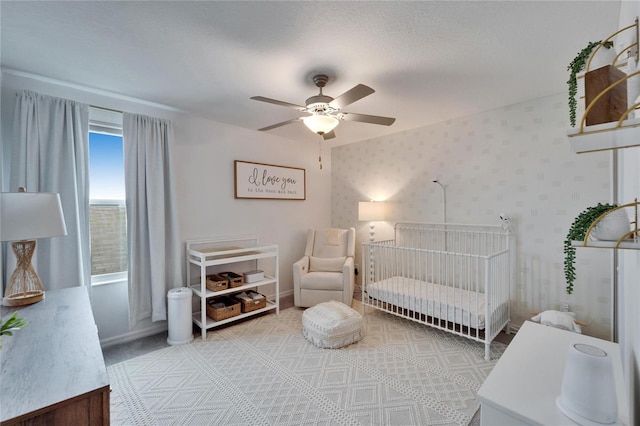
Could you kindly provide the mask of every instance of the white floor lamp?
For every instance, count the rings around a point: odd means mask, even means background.
[[[20,188],[20,192],[14,193],[0,193],[0,241],[12,241],[12,247],[17,259],[17,265],[8,282],[3,301],[4,306],[19,306],[32,304],[44,300],[44,288],[41,281],[33,267],[31,262],[36,246],[35,239],[67,235],[59,194],[55,193],[29,193]]]
[[[382,221],[386,219],[386,203],[380,202],[371,201],[369,202],[359,202],[358,207],[358,217],[359,221],[370,221],[369,227],[370,241],[373,242],[375,233],[375,221]]]
[[[369,202],[359,202],[358,207],[358,217],[359,221],[369,221],[369,227],[370,243],[375,242],[375,221],[382,221],[386,219],[386,203],[371,201]],[[373,247],[369,246],[369,262],[368,279],[373,280],[374,269],[373,260]]]

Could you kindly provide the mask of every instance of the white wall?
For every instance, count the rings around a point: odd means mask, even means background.
[[[620,250],[619,255],[618,319],[619,325],[619,340],[623,355],[623,365],[625,369],[632,411],[630,424],[640,424],[640,312],[638,308],[640,304],[640,251]],[[623,203],[628,203],[640,197],[640,147],[618,150],[619,181],[618,190],[618,200]],[[622,1],[618,28],[622,29],[632,24],[640,14],[640,1]],[[624,31],[617,36],[615,45],[618,50],[635,42],[637,34],[634,29]],[[628,92],[637,92],[640,88],[640,75],[628,79]],[[634,100],[632,94],[630,101]]]
[[[2,82],[2,132],[3,152],[8,153],[12,139],[13,106],[16,91],[22,89],[34,90],[39,93],[80,101],[93,105],[170,119],[174,125],[175,141],[173,151],[180,232],[180,246],[188,239],[240,235],[258,235],[261,242],[279,244],[280,253],[281,294],[293,293],[291,265],[303,254],[307,227],[326,227],[330,225],[331,198],[330,187],[331,164],[328,152],[323,159],[323,171],[318,168],[318,145],[293,141],[276,137],[269,134],[221,124],[169,109],[123,97],[4,72]],[[233,160],[242,160],[297,167],[306,169],[307,197],[305,201],[263,200],[234,200]],[[101,341],[108,344],[144,335],[167,325],[144,322],[132,331],[128,330],[127,322],[122,317],[126,310],[126,287],[115,283],[115,287],[99,286],[93,288],[92,300]],[[5,160],[4,176],[8,173]]]
[[[368,239],[368,223],[357,223],[357,202],[370,199],[387,199],[393,205],[389,222],[376,225],[376,238],[392,237],[392,223],[399,221],[442,222],[442,190],[431,180],[438,179],[446,186],[448,222],[457,223],[499,224],[499,213],[505,213],[512,218],[516,239],[516,281],[512,291],[512,321],[518,327],[532,312],[558,308],[562,301],[569,300],[579,319],[588,322],[584,333],[606,339],[610,338],[612,267],[609,252],[582,248],[577,254],[575,293],[569,298],[565,293],[563,241],[574,218],[588,206],[610,200],[610,154],[606,152],[578,156],[571,152],[567,141],[568,109],[565,93],[452,120],[373,140],[337,147],[332,150],[332,190],[333,202],[332,223],[336,226],[358,226],[358,253],[362,242]]]
[[[619,339],[623,355],[623,364],[627,372],[628,388],[631,400],[630,406],[635,408],[635,413],[632,414],[636,420],[640,419],[640,312],[638,308],[640,304],[640,251],[623,250],[619,252],[619,310],[618,314],[619,326]],[[629,148],[618,152],[621,158],[619,162],[620,182],[619,199],[623,202],[630,202],[640,197],[640,148]]]

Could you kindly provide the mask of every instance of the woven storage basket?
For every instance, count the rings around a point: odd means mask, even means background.
[[[229,285],[229,281],[225,278],[215,274],[210,274],[212,275],[207,275],[206,280],[206,286],[208,290],[215,291],[219,291],[227,289]]]
[[[216,321],[220,321],[239,315],[241,312],[241,305],[236,299],[230,298],[220,298],[216,299],[211,299],[207,301],[206,312],[209,317]],[[224,303],[226,307],[216,308],[210,305],[216,303],[220,303],[220,302]]]
[[[241,305],[241,313],[251,312],[266,307],[267,302],[266,298],[263,294],[260,299],[254,299],[247,301],[241,299],[237,299]]]
[[[229,282],[229,288],[232,288],[242,286],[244,283],[244,278],[243,276],[233,272],[220,272],[219,275],[224,278],[226,278]]]

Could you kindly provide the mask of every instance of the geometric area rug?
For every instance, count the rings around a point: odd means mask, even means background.
[[[506,348],[503,343],[491,343],[491,362],[483,360],[485,345],[375,310],[367,311],[365,322],[365,336],[361,341],[340,349],[319,349],[304,339],[301,332],[302,308],[290,308],[275,314],[267,314],[227,327],[208,331],[206,341],[199,338],[188,344],[172,346],[107,367],[111,385],[111,425],[457,425],[468,426],[478,409],[477,391]],[[354,301],[354,308],[360,309],[359,302]]]

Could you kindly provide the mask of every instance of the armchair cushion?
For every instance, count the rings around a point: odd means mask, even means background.
[[[309,270],[312,272],[341,272],[345,262],[347,256],[337,257],[332,257],[328,258],[311,256],[310,259],[310,265]]]
[[[344,289],[343,274],[334,272],[313,272],[302,276],[300,280],[299,288],[305,290],[337,291],[343,291]]]
[[[355,253],[355,229],[352,231],[347,229],[327,228],[329,229],[308,230],[307,243],[304,255],[320,257],[334,257],[343,256],[352,257]]]

